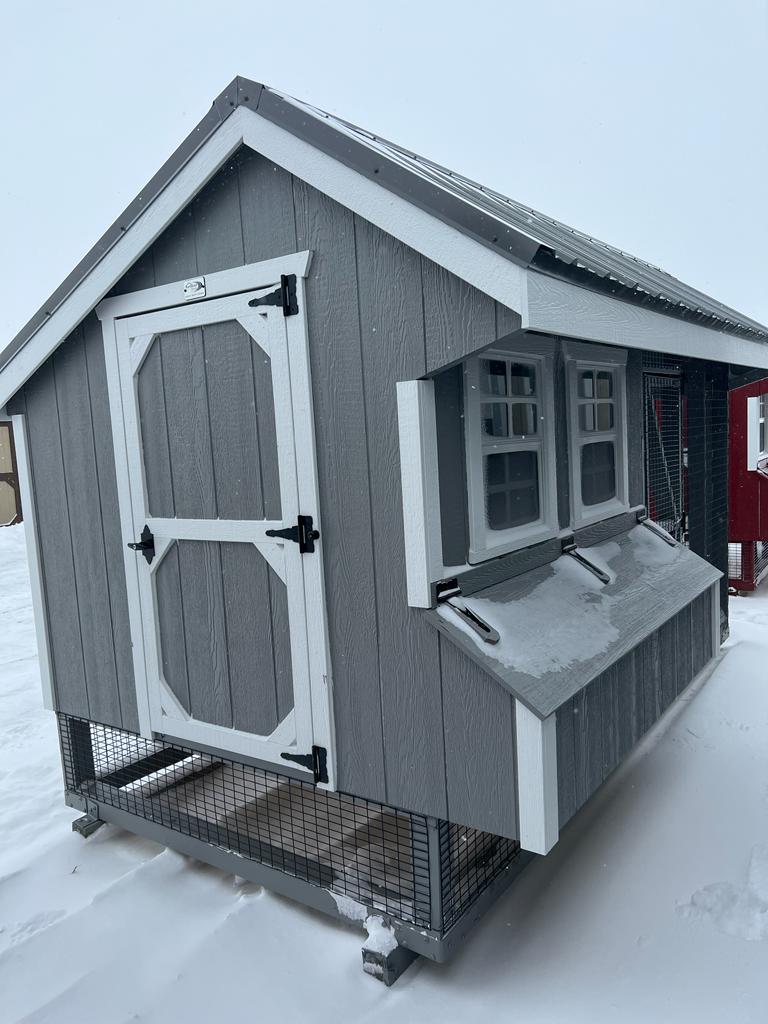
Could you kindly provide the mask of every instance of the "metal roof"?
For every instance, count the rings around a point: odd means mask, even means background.
[[[346,135],[463,201],[467,205],[489,215],[521,238],[536,244],[536,252],[527,264],[533,268],[570,278],[576,277],[583,283],[609,291],[619,297],[653,301],[667,307],[664,311],[711,324],[723,331],[768,339],[768,327],[750,318],[685,284],[662,269],[561,222],[451,170],[341,119],[293,98],[281,96],[311,116],[324,120]]]
[[[731,334],[768,342],[768,328],[686,285],[660,269],[369,132],[317,108],[261,84],[238,77],[215,99],[210,111],[24,327],[0,353],[0,369],[18,352],[208,139],[236,108],[244,105],[478,241],[516,263],[662,312]]]

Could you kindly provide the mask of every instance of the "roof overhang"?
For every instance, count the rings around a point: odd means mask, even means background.
[[[278,114],[266,104],[260,113],[261,86],[236,80],[208,115],[32,321],[0,355],[0,407],[10,398],[100,301],[242,144],[248,146],[505,306],[521,314],[526,329],[630,347],[645,348],[768,369],[768,345],[681,321],[536,272],[517,262],[467,232],[450,211],[430,210],[375,180],[375,168],[357,167],[345,149],[333,157],[326,140],[303,137],[277,122]],[[249,85],[254,95],[239,95]]]
[[[526,273],[521,313],[523,329],[619,346],[660,352],[762,369],[768,369],[768,344],[701,326],[587,289],[529,269]]]

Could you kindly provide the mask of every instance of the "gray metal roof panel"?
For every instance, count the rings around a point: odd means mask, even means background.
[[[548,249],[565,266],[574,265],[601,278],[608,278],[625,287],[639,291],[668,304],[678,305],[690,311],[742,330],[750,335],[757,334],[768,338],[767,327],[684,283],[660,268],[508,197],[402,147],[310,105],[280,94],[283,99],[294,104],[313,117],[327,121],[358,141],[462,199],[527,238]]]
[[[446,168],[337,117],[256,82],[237,77],[214,101],[211,109],[117,219],[0,354],[1,369],[88,274],[236,107],[246,106],[423,209],[516,263],[558,276],[575,277],[584,286],[610,292],[620,298],[652,306],[667,314],[694,320],[708,327],[768,341],[768,328],[677,280],[662,270]]]

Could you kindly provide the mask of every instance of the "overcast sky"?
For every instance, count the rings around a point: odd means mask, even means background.
[[[43,1],[6,7],[0,49],[5,152],[0,173],[2,302],[0,348],[6,344],[207,110],[212,100],[236,74],[263,81],[361,125],[652,262],[749,315],[768,324],[768,0],[533,0],[505,2],[293,0],[292,4],[230,1],[226,4],[132,0],[127,4]]]

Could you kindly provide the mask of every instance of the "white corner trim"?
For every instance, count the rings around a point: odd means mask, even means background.
[[[760,454],[759,431],[760,397],[746,397],[746,420],[747,432],[746,442],[747,463],[746,470],[751,471],[757,471]]]
[[[535,271],[526,270],[523,289],[521,329],[543,332],[605,344],[680,354],[720,362],[729,362],[757,368],[768,368],[768,344],[728,334],[669,316],[571,284]]]
[[[43,573],[36,518],[36,509],[32,483],[32,475],[26,423],[24,415],[12,415],[12,424],[22,503],[22,511],[30,576],[33,616],[36,636],[43,701],[43,706],[50,711],[55,709],[53,676],[44,590]]]
[[[558,841],[559,831],[557,777],[556,718],[554,713],[541,720],[521,702],[516,699],[515,708],[519,833],[521,847],[525,850],[540,854],[547,854]]]
[[[413,380],[397,383],[397,396],[400,458],[408,604],[413,607],[432,607],[431,582],[435,577],[434,573],[442,564],[442,555],[434,385],[433,380]]]

